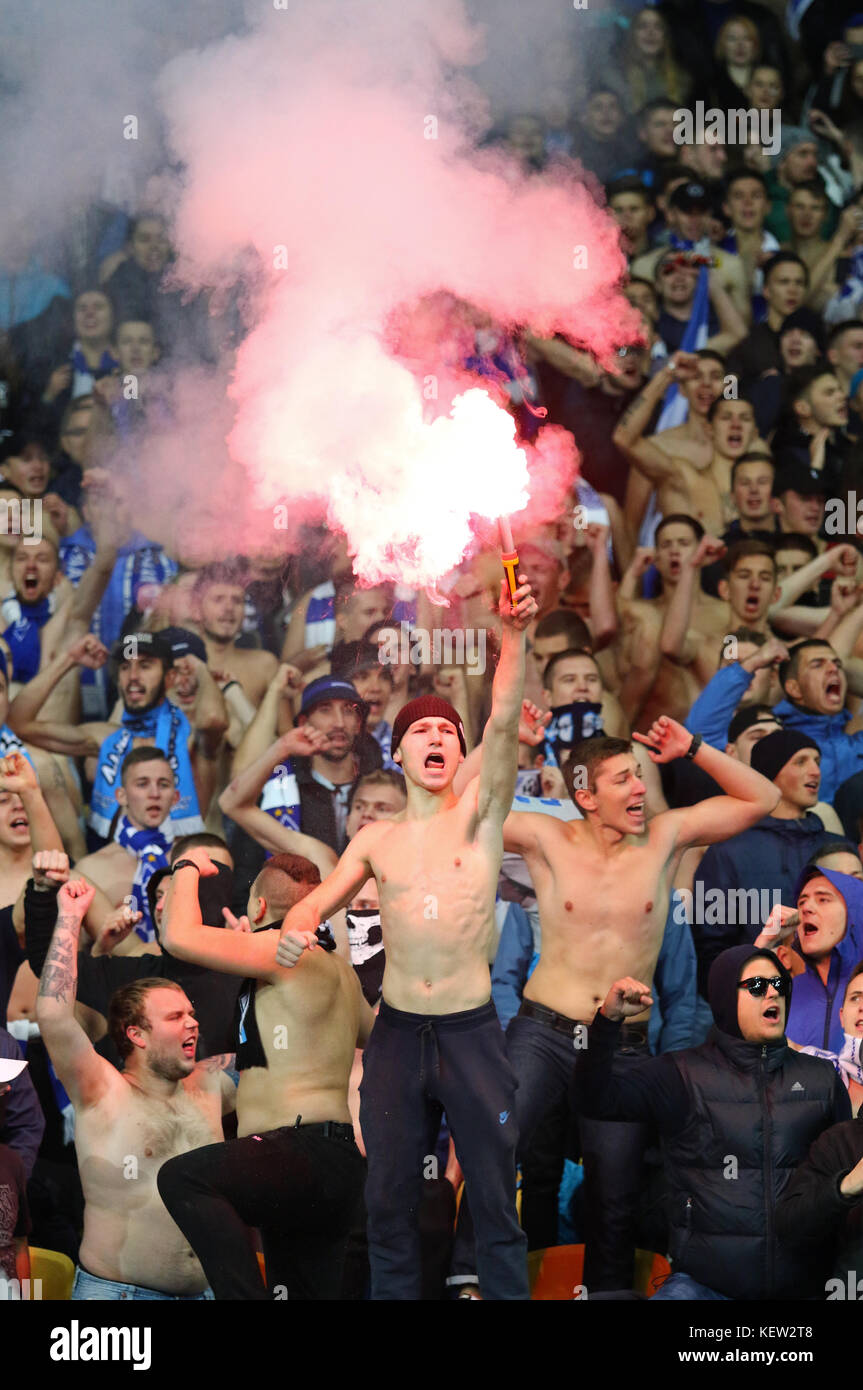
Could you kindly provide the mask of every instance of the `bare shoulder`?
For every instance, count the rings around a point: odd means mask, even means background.
[[[183,1085],[185,1089],[191,1093],[198,1091],[210,1092],[215,1093],[221,1091],[221,1078],[224,1071],[235,1064],[235,1053],[223,1053],[210,1056],[199,1061],[190,1076],[184,1080]]]
[[[360,828],[350,841],[349,850],[361,856],[367,856],[394,834],[399,826],[404,823],[405,817],[404,811],[393,817],[370,822]]]
[[[113,842],[79,859],[73,866],[76,873],[87,875],[90,871],[99,872],[100,868],[113,867],[124,864],[128,861],[134,862],[135,856],[117,842]]]
[[[648,824],[646,842],[641,846],[648,851],[667,858],[675,852],[678,836],[687,814],[687,808],[666,810],[653,817]]]

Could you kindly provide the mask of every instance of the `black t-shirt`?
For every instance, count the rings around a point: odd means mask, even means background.
[[[0,910],[0,1026],[5,1026],[8,1003],[18,970],[26,955],[20,945],[12,923],[13,904]]]

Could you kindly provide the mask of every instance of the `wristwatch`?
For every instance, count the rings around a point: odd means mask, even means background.
[[[180,868],[191,867],[200,873],[200,867],[190,859],[180,859],[172,866],[171,873],[172,877]]]
[[[693,738],[689,748],[683,756],[689,760],[693,760],[703,741],[702,734],[698,733],[693,736]]]

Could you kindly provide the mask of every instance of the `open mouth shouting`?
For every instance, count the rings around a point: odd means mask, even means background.
[[[778,1002],[774,1002],[767,1005],[762,1012],[762,1017],[765,1022],[773,1024],[781,1022],[781,1010]]]
[[[626,808],[626,815],[629,822],[638,828],[642,828],[645,823],[645,804],[644,799],[640,799],[629,804]]]
[[[825,700],[829,703],[838,706],[842,704],[842,683],[839,675],[834,675],[827,680],[824,687]]]
[[[185,1039],[182,1044],[182,1051],[185,1057],[194,1061],[197,1044],[197,1034],[192,1034]]]
[[[427,756],[425,760],[424,767],[428,770],[443,770],[445,767],[445,760],[444,756],[441,752],[432,751]]]

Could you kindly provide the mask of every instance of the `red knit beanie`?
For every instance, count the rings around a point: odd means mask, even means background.
[[[407,729],[414,723],[426,718],[442,718],[451,722],[457,730],[462,753],[466,757],[466,743],[462,721],[456,709],[446,701],[436,696],[426,695],[412,700],[400,710],[393,724],[391,739],[391,756],[394,755]]]

